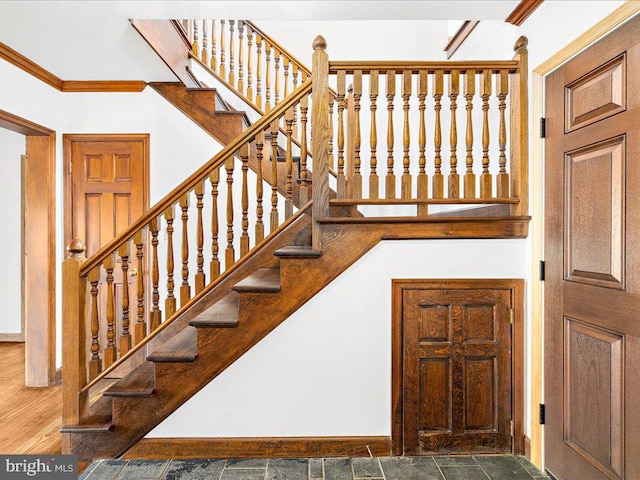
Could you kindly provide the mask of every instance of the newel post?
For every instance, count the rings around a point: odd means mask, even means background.
[[[511,213],[515,215],[527,215],[529,198],[528,181],[528,172],[529,168],[528,157],[528,49],[528,38],[522,35],[516,42],[514,46],[515,55],[513,59],[519,62],[518,72],[511,76],[511,82],[510,89],[512,98],[510,103],[511,123],[511,136],[510,140],[511,164],[510,170],[511,184],[511,196],[519,198],[519,203],[511,206]]]
[[[82,266],[86,259],[84,253],[86,249],[84,243],[78,239],[74,239],[67,248],[69,255],[64,261],[62,267],[62,333],[63,350],[62,355],[63,403],[62,420],[63,426],[78,425],[88,414],[88,396],[87,392],[80,394],[80,390],[86,385],[86,362],[87,346],[85,309],[86,301],[86,278],[79,276]],[[63,453],[70,453],[70,443],[68,435],[63,435]]]
[[[321,249],[320,225],[318,220],[329,216],[329,171],[328,167],[329,147],[329,90],[328,83],[329,67],[328,56],[326,52],[326,40],[319,34],[313,44],[314,52],[312,58],[312,75],[313,89],[312,118],[313,183],[312,198],[313,202],[312,211],[313,218],[312,237],[312,244],[314,249]]]

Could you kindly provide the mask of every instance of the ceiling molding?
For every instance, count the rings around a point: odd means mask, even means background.
[[[479,23],[479,21],[465,21],[455,34],[449,41],[448,45],[444,49],[447,55],[447,59],[450,59],[458,49],[468,37],[473,30]]]
[[[522,0],[516,7],[509,15],[505,20],[505,22],[512,24],[516,26],[521,26],[530,15],[542,4],[544,0]]]
[[[146,86],[146,82],[142,81],[96,80],[83,81],[63,80],[26,57],[22,55],[8,46],[0,42],[0,58],[15,66],[59,91],[64,92],[141,92]]]

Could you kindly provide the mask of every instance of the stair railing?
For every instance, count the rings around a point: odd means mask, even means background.
[[[84,258],[84,244],[76,239],[68,246],[69,256],[63,264],[63,333],[64,402],[63,421],[65,425],[77,425],[88,417],[88,391],[146,345],[207,291],[221,276],[291,221],[309,200],[311,192],[307,166],[307,139],[309,135],[309,106],[311,95],[311,79],[307,81],[155,205],[144,215],[89,259]],[[293,144],[294,109],[298,109],[301,148]],[[114,279],[120,274],[125,279],[119,287]],[[299,158],[299,168],[294,167],[294,158]],[[280,124],[285,124],[285,134],[280,131]]]
[[[522,36],[515,45],[516,56],[510,61],[413,62],[329,61],[329,83],[337,85],[336,106],[325,133],[337,163],[337,199],[330,201],[333,206],[371,205],[415,205],[419,216],[427,215],[429,204],[507,204],[511,215],[526,215],[528,210],[527,106],[527,40]],[[314,134],[319,129],[314,116]],[[347,85],[351,85],[352,93],[348,96]],[[319,154],[314,138],[314,153]],[[318,80],[314,69],[314,86]],[[313,181],[319,181],[317,171]]]
[[[252,22],[245,20],[204,19],[180,21],[192,46],[191,55],[212,71],[224,83],[239,94],[260,112],[266,113],[311,76],[311,71],[281,45]]]

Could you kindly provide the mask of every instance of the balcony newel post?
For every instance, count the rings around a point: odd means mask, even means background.
[[[313,216],[312,239],[312,245],[314,249],[321,249],[320,225],[318,220],[329,216],[329,173],[328,166],[329,144],[329,89],[328,85],[329,65],[328,56],[326,52],[326,40],[319,34],[313,43],[314,52],[312,58],[312,78],[313,86],[312,121],[313,181],[312,198],[313,202],[312,211]]]
[[[512,75],[509,89],[511,93],[510,110],[510,162],[511,196],[519,199],[519,203],[511,205],[511,213],[515,215],[528,215],[528,183],[528,64],[528,38],[522,35],[516,42],[514,46],[515,55],[514,60],[518,61],[518,72]]]
[[[84,255],[86,248],[82,241],[74,239],[67,248],[69,255],[62,264],[62,301],[63,309],[62,313],[63,349],[62,353],[63,403],[62,420],[63,426],[77,425],[88,416],[89,406],[88,392],[80,393],[87,381],[87,351],[86,318],[85,314],[87,278],[80,275],[82,266],[86,260]],[[71,453],[70,437],[63,434],[62,453]]]

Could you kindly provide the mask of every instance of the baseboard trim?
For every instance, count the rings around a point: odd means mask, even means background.
[[[0,342],[11,342],[24,343],[25,339],[24,333],[0,333]]]
[[[126,452],[121,458],[128,459],[178,459],[201,458],[284,458],[345,457],[390,456],[391,440],[389,436],[362,436],[360,437],[286,437],[200,438],[144,438]]]
[[[531,439],[527,436],[525,434],[524,439],[524,455],[530,462],[531,458]]]

